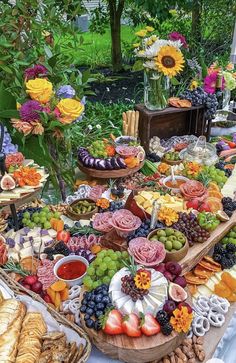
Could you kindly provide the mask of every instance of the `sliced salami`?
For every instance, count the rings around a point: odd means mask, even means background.
[[[95,185],[97,186],[92,187],[92,189],[90,190],[88,198],[95,201],[96,202],[100,197],[101,199],[101,197],[103,193],[106,189],[105,187],[100,185]]]
[[[105,212],[103,213],[97,213],[94,218],[93,223],[93,228],[100,232],[106,233],[111,231],[113,228],[113,227],[110,222],[112,222],[111,221],[113,214],[112,212]]]
[[[194,199],[196,198],[200,200],[200,201],[205,199],[208,195],[207,189],[206,188],[201,182],[193,180],[190,180],[180,185],[180,190],[185,199],[188,200]]]
[[[162,262],[165,258],[166,254],[166,251],[164,246],[165,245],[160,242],[156,242],[150,241],[146,238],[142,237],[138,237],[138,238],[133,239],[129,242],[129,246],[128,251],[131,256],[133,256],[136,263],[141,264],[145,266],[153,266],[157,265]]]
[[[138,147],[132,146],[121,145],[116,147],[116,152],[123,157],[126,157],[137,156],[137,155],[139,151]]]
[[[114,212],[110,223],[116,230],[117,234],[121,236],[122,237],[126,237],[131,233],[140,227],[141,223],[142,223],[141,219],[133,214],[133,213],[126,209],[121,209],[119,210]]]

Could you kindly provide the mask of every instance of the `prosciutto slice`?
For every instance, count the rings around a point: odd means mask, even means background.
[[[165,259],[166,253],[164,245],[160,242],[156,242],[150,241],[146,238],[142,237],[138,237],[138,238],[133,239],[129,242],[129,246],[128,251],[131,256],[133,256],[136,263],[146,266],[153,266],[157,265],[163,261]]]

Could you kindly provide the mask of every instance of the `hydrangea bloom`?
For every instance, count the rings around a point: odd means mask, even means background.
[[[39,64],[25,70],[24,75],[27,80],[36,78],[40,75],[46,75],[48,72],[47,68],[44,66]]]
[[[57,91],[57,96],[60,98],[73,98],[75,96],[76,92],[73,87],[72,87],[69,85],[63,85],[65,86],[61,86]]]
[[[22,120],[28,122],[32,121],[39,120],[39,115],[37,111],[42,111],[43,109],[39,102],[38,101],[30,100],[22,104],[22,105],[19,111],[20,112],[20,116]]]

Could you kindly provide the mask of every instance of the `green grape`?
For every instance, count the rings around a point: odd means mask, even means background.
[[[47,222],[47,221],[46,217],[41,216],[40,219],[40,223],[43,224],[46,222]]]
[[[109,270],[111,270],[116,269],[117,265],[115,261],[111,261],[108,266],[109,266]]]
[[[101,279],[100,279],[95,282],[99,285],[98,286],[102,285],[102,283],[103,283]]]
[[[60,212],[55,212],[53,215],[54,218],[59,219],[61,215]]]
[[[105,263],[105,259],[104,262],[100,265],[99,269],[103,271],[106,271],[108,267],[109,266]]]
[[[83,278],[83,282],[86,286],[89,281],[90,283],[91,278],[89,276],[86,276]]]
[[[29,212],[24,212],[23,217],[23,218],[28,219],[30,219],[30,213]]]
[[[101,257],[101,258],[105,257],[106,252],[104,251],[106,250],[104,250],[100,251],[97,255],[97,257]]]
[[[109,257],[113,260],[111,261],[117,261],[118,259],[118,257],[116,253],[114,253],[114,254]]]
[[[129,256],[128,252],[126,251],[122,251],[122,257],[124,258],[128,258]]]
[[[94,260],[94,264],[97,266],[101,265],[102,261],[103,262],[102,258],[97,258]]]
[[[41,211],[39,214],[40,218],[43,217],[47,218],[46,217],[46,214],[47,216],[46,212]]]
[[[116,271],[114,270],[109,270],[108,272],[108,276],[111,278],[115,275]]]
[[[122,256],[121,251],[117,251],[115,252],[118,258],[120,258]]]
[[[34,212],[32,215],[33,219],[35,217],[38,217],[39,216],[39,212]]]
[[[90,276],[95,276],[95,269],[91,266],[90,266],[87,271],[87,274]]]
[[[27,223],[28,219],[24,218],[23,217],[22,222],[24,225]]]
[[[35,223],[31,222],[30,222],[28,226],[30,227],[28,228],[34,228],[35,227]]]
[[[107,256],[107,257],[104,258],[103,261],[104,262],[107,264],[110,264],[112,260],[111,259],[111,258]]]
[[[51,212],[47,213],[47,219],[49,222],[52,217],[53,219],[53,214],[54,213]]]
[[[103,276],[104,275],[104,271],[102,269],[98,268],[96,271],[96,275],[99,277]]]
[[[107,252],[108,255],[110,255],[114,253],[115,251],[111,249],[108,249]]]
[[[105,284],[109,284],[111,279],[110,278],[109,276],[104,276],[102,280],[103,283]]]
[[[92,291],[93,286],[93,282],[91,281],[92,282],[89,281],[86,286],[90,292],[91,289]]]
[[[43,207],[41,211],[41,212],[45,212],[45,214],[49,213],[50,211],[49,207]]]
[[[49,221],[46,221],[44,224],[44,228],[46,229],[50,229],[51,227],[51,225]]]
[[[39,216],[35,216],[34,215],[33,220],[36,224],[40,222],[40,217]]]
[[[99,286],[99,285],[98,281],[94,281],[92,286],[93,288],[94,289]]]

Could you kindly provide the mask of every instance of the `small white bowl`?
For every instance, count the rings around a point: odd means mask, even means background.
[[[169,181],[172,180],[172,176],[167,176],[169,177],[165,177],[163,180],[163,185],[168,188],[172,190],[175,193],[179,193],[180,191],[180,189],[178,188],[169,187],[165,184]],[[184,180],[182,181],[187,182],[189,179],[183,176],[177,176],[176,174],[175,179],[178,180]]]
[[[54,274],[58,279],[63,281],[69,285],[69,286],[80,285],[82,284],[82,281],[84,277],[87,273],[87,271],[89,264],[87,260],[84,257],[75,255],[72,255],[64,257],[57,261],[54,267]],[[80,277],[75,279],[70,280],[66,280],[61,278],[57,275],[57,271],[60,266],[65,263],[72,261],[79,261],[83,262],[86,266],[86,270],[84,274]]]

